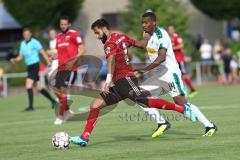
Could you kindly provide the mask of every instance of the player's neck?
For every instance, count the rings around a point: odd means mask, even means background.
[[[61,32],[64,34],[66,34],[69,30],[69,28],[64,31]]]
[[[111,35],[111,32],[110,31],[106,31],[105,33],[107,37],[108,40]]]
[[[150,35],[153,35],[157,28],[157,25],[150,33]]]

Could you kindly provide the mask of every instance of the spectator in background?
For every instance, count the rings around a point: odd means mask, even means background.
[[[4,92],[3,91],[3,76],[4,72],[2,67],[0,67],[0,93]]]
[[[212,46],[207,39],[204,39],[204,40],[200,47],[201,59],[202,68],[203,72],[205,75],[206,76],[210,77],[211,76],[211,72],[212,58],[211,60],[212,56]]]
[[[238,67],[237,58],[234,56],[233,56],[230,62],[231,76],[231,83],[234,83],[235,84],[239,82],[238,71]]]
[[[223,48],[223,47],[220,41],[221,40],[216,40],[213,47],[213,59],[216,53],[217,54],[224,49]]]
[[[47,53],[52,62],[50,69],[48,73],[48,76],[50,76],[53,72],[57,70],[58,66],[58,58],[57,60],[58,56],[56,46],[56,37],[57,33],[55,29],[54,30],[53,28],[49,30],[49,40],[50,38],[49,45],[49,50],[47,50]]]
[[[215,52],[214,59],[214,60],[217,66],[218,82],[221,84],[225,84],[226,82],[226,80],[224,72],[224,66],[222,58],[222,54],[223,50],[219,50],[216,54]]]
[[[222,60],[223,60],[224,72],[226,78],[226,82],[229,83],[231,82],[231,69],[230,64],[232,60],[232,54],[230,49],[226,49],[223,53]]]
[[[57,103],[54,99],[45,88],[43,88],[39,81],[39,65],[40,59],[39,54],[41,54],[43,58],[44,58],[48,65],[52,65],[51,64],[40,42],[36,39],[32,37],[32,33],[30,29],[28,28],[24,28],[23,30],[23,34],[24,40],[21,42],[20,47],[19,55],[15,58],[13,58],[10,60],[13,64],[24,59],[25,64],[27,65],[27,73],[28,71],[27,77],[25,82],[25,86],[28,94],[28,98],[29,104],[25,111],[32,111],[34,110],[33,103],[33,85],[35,84],[36,89],[51,102],[52,106],[52,108],[56,108]]]

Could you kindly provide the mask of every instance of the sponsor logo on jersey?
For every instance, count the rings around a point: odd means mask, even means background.
[[[66,36],[65,39],[65,40],[69,40],[70,38],[70,36]]]
[[[68,43],[60,43],[59,42],[58,47],[67,46],[70,44]]]
[[[153,48],[147,48],[148,55],[149,54],[156,54],[158,52]]]

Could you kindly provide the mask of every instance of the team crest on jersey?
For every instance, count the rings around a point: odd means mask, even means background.
[[[65,39],[65,40],[69,40],[70,38],[70,36],[66,36]]]

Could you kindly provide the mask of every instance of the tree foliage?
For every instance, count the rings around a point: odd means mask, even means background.
[[[63,15],[67,15],[73,20],[77,17],[80,8],[82,4],[83,0],[30,0],[3,0],[3,2],[7,10],[14,16],[16,20],[22,24],[24,26],[25,26],[42,29],[47,27],[51,25],[57,25],[58,23],[59,18]]]
[[[238,18],[240,18],[240,1],[238,0],[228,0],[230,1],[222,0],[191,0],[191,1],[194,5],[197,8],[204,13],[212,18],[219,20],[230,20],[237,17]]]

